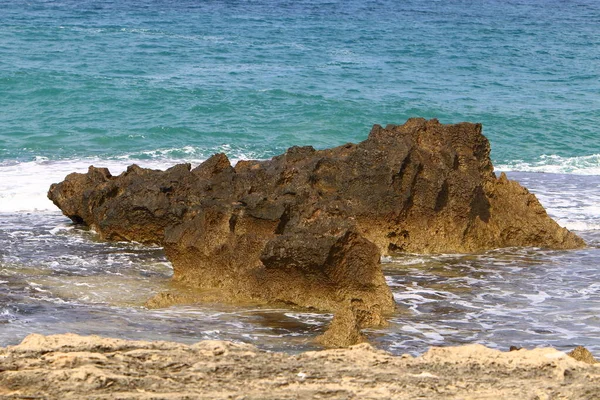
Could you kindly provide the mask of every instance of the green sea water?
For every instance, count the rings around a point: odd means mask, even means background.
[[[463,121],[481,122],[492,144],[494,161],[500,165],[533,165],[555,155],[562,158],[588,157],[600,154],[598,123],[600,116],[600,4],[595,1],[460,1],[185,1],[1,1],[0,11],[0,162],[33,160],[37,157],[72,159],[96,156],[103,158],[204,157],[216,151],[225,151],[234,157],[265,157],[275,155],[289,146],[310,144],[321,148],[364,139],[373,124],[403,123],[409,117],[439,118],[444,124]],[[598,157],[587,168],[600,168]]]

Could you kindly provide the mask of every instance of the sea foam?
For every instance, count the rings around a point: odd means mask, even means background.
[[[561,174],[588,175],[600,175],[600,154],[573,157],[562,157],[558,155],[541,155],[536,161],[528,162],[517,160],[502,164],[496,166],[496,170],[503,171],[538,172]]]
[[[90,165],[101,167],[107,167],[113,175],[117,175],[126,170],[127,166],[133,163],[132,159],[106,160],[98,158],[88,158],[84,159],[52,161],[39,157],[32,161],[26,162],[0,163],[0,175],[2,179],[0,183],[0,212],[20,212],[59,211],[47,197],[47,192],[52,183],[61,182],[69,174],[73,172],[86,173]],[[143,167],[157,169],[165,169],[182,160],[150,159],[136,162]]]

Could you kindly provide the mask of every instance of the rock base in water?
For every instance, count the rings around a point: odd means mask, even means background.
[[[363,344],[344,349],[310,352],[297,355],[263,352],[250,345],[216,341],[204,341],[190,346],[168,342],[141,342],[66,334],[50,336],[30,335],[19,345],[0,349],[0,398],[168,399],[200,398],[221,399],[305,399],[324,398],[347,399],[416,399],[593,399],[600,398],[600,367],[580,362],[552,348],[502,352],[479,345],[445,348],[433,348],[420,357],[402,356],[397,357]]]

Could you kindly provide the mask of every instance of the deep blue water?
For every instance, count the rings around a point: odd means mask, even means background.
[[[560,0],[250,1],[25,1],[0,0],[0,345],[18,342],[27,332],[51,333],[67,331],[188,341],[217,338],[252,341],[266,348],[303,349],[329,317],[281,310],[251,310],[212,305],[153,312],[140,308],[144,300],[167,286],[171,270],[159,249],[98,242],[92,233],[75,229],[44,196],[49,186],[73,171],[85,171],[88,165],[109,166],[115,174],[133,162],[159,169],[181,161],[200,162],[214,152],[224,152],[234,159],[270,157],[293,145],[311,145],[321,148],[364,140],[373,124],[403,123],[409,117],[438,118],[442,123],[481,122],[491,143],[494,164],[533,190],[560,224],[578,231],[589,243],[589,249],[565,253],[515,249],[474,256],[407,257],[386,263],[386,274],[397,298],[409,311],[394,318],[391,329],[371,333],[379,345],[396,352],[418,352],[431,345],[479,342],[500,348],[515,344],[530,346],[584,344],[599,352],[600,271],[600,2],[593,0]]]

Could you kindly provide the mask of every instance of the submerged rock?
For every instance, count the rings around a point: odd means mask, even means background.
[[[534,195],[504,175],[496,177],[489,157],[490,147],[478,124],[441,125],[437,120],[410,119],[403,126],[374,126],[366,141],[323,150],[306,147],[292,147],[283,154],[266,161],[240,161],[234,168],[224,154],[216,154],[194,169],[188,164],[177,165],[165,171],[149,170],[133,165],[119,176],[112,176],[107,169],[91,167],[87,174],[69,174],[63,182],[51,186],[48,196],[73,222],[87,224],[107,240],[129,240],[163,245],[174,270],[174,279],[202,289],[222,289],[227,299],[278,302],[343,313],[336,321],[334,331],[341,331],[340,326],[376,326],[384,323],[386,314],[394,311],[394,301],[380,268],[379,255],[400,252],[471,252],[500,247],[531,246],[564,249],[581,247],[585,244],[579,237],[559,226],[549,217]],[[362,340],[360,333],[325,336],[327,344],[349,344],[348,337]]]

